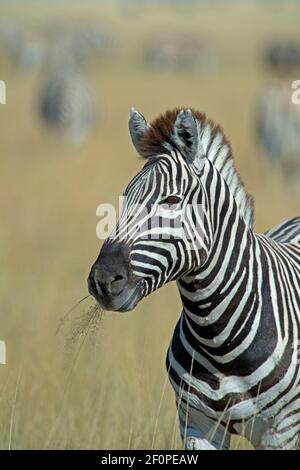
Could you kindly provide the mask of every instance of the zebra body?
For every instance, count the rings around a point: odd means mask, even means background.
[[[263,148],[267,157],[273,165],[278,165],[286,179],[297,189],[300,185],[300,113],[299,106],[292,103],[291,96],[290,81],[271,84],[264,90],[259,99],[257,115],[257,133],[259,141]]]
[[[215,66],[216,60],[214,52],[210,46],[204,41],[199,41],[198,38],[191,36],[174,36],[162,36],[155,39],[151,38],[151,41],[146,44],[144,53],[146,65],[147,64],[159,70],[179,70],[183,68],[188,68],[192,70],[205,71],[209,70]]]
[[[285,40],[274,42],[265,50],[265,62],[269,67],[273,74],[273,79],[260,94],[257,105],[256,126],[258,140],[264,151],[266,158],[275,166],[279,168],[283,176],[288,183],[288,191],[293,191],[297,197],[299,195],[300,181],[300,108],[295,104],[293,95],[294,83],[291,77],[296,74],[300,64],[300,49],[297,43]]]
[[[104,244],[89,276],[89,290],[104,308],[122,311],[131,310],[141,299],[169,281],[176,280],[183,306],[167,355],[166,365],[170,380],[175,392],[182,438],[185,447],[191,449],[214,449],[229,448],[231,433],[243,434],[258,448],[295,448],[300,430],[300,367],[297,355],[300,327],[300,216],[264,234],[256,234],[253,229],[253,209],[252,200],[236,172],[229,143],[220,127],[208,120],[203,114],[189,110],[176,110],[167,113],[149,125],[137,111],[131,111],[130,130],[133,142],[140,155],[147,159],[146,167],[127,185],[123,211],[117,227]],[[158,215],[161,225],[148,225]]]
[[[222,447],[230,446],[229,432],[242,434],[250,440],[254,446],[267,448],[294,447],[300,430],[300,380],[299,357],[297,363],[297,352],[299,340],[300,304],[299,296],[300,282],[299,259],[300,255],[300,218],[282,226],[276,233],[277,241],[267,235],[257,235],[240,226],[235,234],[231,232],[230,237],[237,242],[237,250],[232,243],[232,251],[223,245],[218,252],[221,258],[226,250],[230,261],[222,268],[215,273],[216,265],[223,266],[224,260],[215,263],[213,259],[196,275],[177,281],[184,308],[173,337],[167,356],[167,367],[178,401],[182,437],[187,441],[187,445],[195,441],[195,428],[202,430],[196,436],[201,437],[200,446],[206,441]],[[297,404],[296,413],[291,415],[291,403]],[[289,320],[290,309],[295,315]],[[281,233],[283,239],[288,238],[289,242],[281,241]],[[248,262],[240,264],[245,256]],[[276,271],[281,274],[276,280]],[[186,420],[187,407],[189,419]]]
[[[39,103],[39,112],[44,121],[49,127],[56,131],[69,142],[76,145],[83,143],[91,130],[97,124],[97,116],[96,101],[93,93],[85,79],[81,74],[71,69],[67,69],[63,68],[59,73],[51,73],[45,83],[42,90]]]

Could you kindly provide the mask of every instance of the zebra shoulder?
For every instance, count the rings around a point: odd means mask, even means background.
[[[300,244],[300,217],[295,217],[295,218],[288,220],[273,228],[266,232],[265,231],[265,235],[277,242],[284,243],[296,243]]]

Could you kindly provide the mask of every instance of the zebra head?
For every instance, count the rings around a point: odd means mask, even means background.
[[[212,236],[209,201],[206,189],[201,180],[207,161],[201,139],[201,124],[194,111],[188,109],[169,111],[149,125],[141,114],[132,109],[129,124],[129,128],[133,144],[140,155],[147,160],[143,168],[128,185],[124,193],[124,202],[121,217],[114,231],[105,241],[88,279],[89,291],[97,300],[103,308],[118,311],[132,310],[141,299],[171,280],[177,280],[203,265],[210,251]]]

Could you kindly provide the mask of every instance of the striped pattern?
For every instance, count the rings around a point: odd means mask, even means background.
[[[96,125],[97,119],[95,100],[94,95],[83,76],[74,70],[63,69],[60,74],[51,74],[44,85],[41,94],[39,104],[39,112],[44,121],[49,127],[56,131],[66,140],[72,144],[78,145],[84,142],[92,128]]]
[[[186,113],[179,123],[176,117],[172,131],[165,142],[161,142],[164,151],[149,158],[141,172],[130,182],[125,192],[126,199],[123,214],[111,238],[118,237],[129,245],[131,254],[130,264],[134,275],[142,285],[142,296],[146,296],[170,280],[176,280],[183,307],[168,351],[166,364],[169,377],[175,392],[181,432],[185,447],[199,449],[228,448],[231,433],[244,434],[256,448],[275,449],[290,449],[296,447],[300,429],[300,370],[298,353],[300,324],[300,216],[264,234],[255,233],[252,226],[253,210],[250,197],[242,184],[234,166],[229,144],[221,130],[203,117],[194,113],[192,121]],[[197,150],[193,162],[186,157],[194,146]],[[171,205],[166,202],[170,196],[178,196],[179,202]],[[143,128],[145,133],[154,131],[157,123]],[[160,217],[162,229],[157,228],[154,217]],[[142,124],[134,127],[142,133]],[[184,224],[184,235],[179,229]]]
[[[257,113],[257,134],[260,145],[261,144],[266,156],[271,163],[279,167],[284,177],[293,188],[298,189],[300,186],[300,106],[296,105],[292,103],[292,91],[290,81],[279,82],[271,84],[261,93],[258,104]]]

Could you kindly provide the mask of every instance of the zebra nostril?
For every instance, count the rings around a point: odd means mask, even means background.
[[[110,290],[113,295],[119,295],[123,290],[127,281],[127,278],[124,276],[120,274],[114,277],[111,282]]]
[[[101,286],[99,281],[95,275],[93,271],[92,270],[88,278],[88,290],[90,294],[94,296],[101,295],[102,293],[102,291]]]

